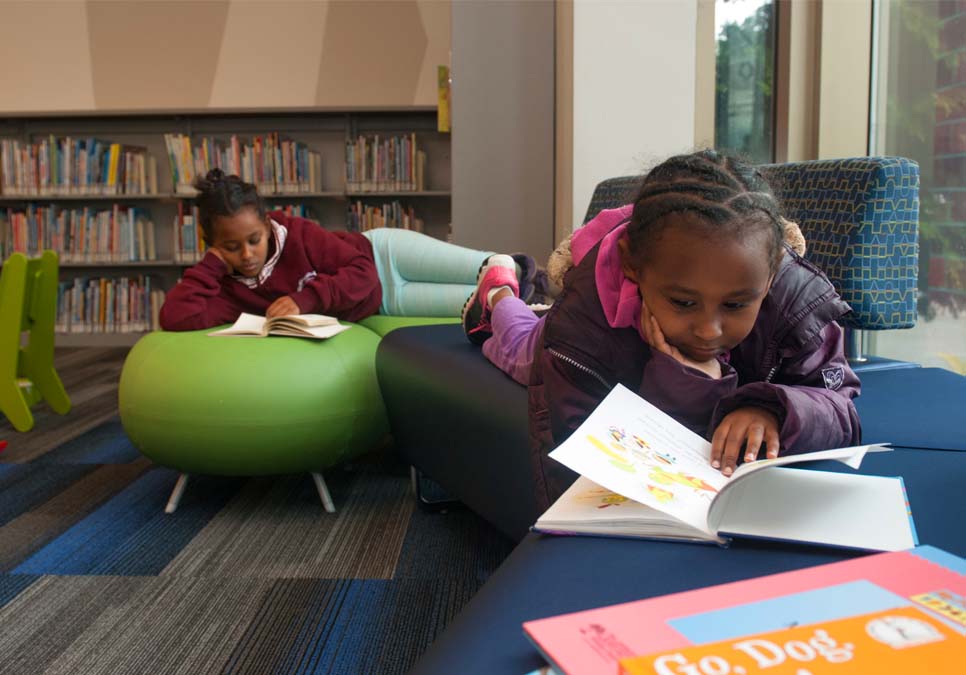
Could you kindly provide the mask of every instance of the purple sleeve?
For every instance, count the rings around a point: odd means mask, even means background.
[[[640,396],[696,433],[705,437],[709,429],[708,423],[716,406],[721,399],[734,393],[737,387],[737,375],[732,367],[725,363],[721,363],[722,377],[716,380],[696,369],[683,365],[672,357],[651,349],[651,357],[645,366],[639,391]]]
[[[820,338],[800,353],[782,362],[774,383],[760,382],[750,383],[740,387],[730,396],[720,401],[713,414],[712,429],[716,427],[727,414],[738,408],[752,406],[762,407],[776,413],[780,421],[782,454],[791,454],[854,445],[861,443],[860,422],[852,400],[860,394],[860,381],[849,366],[844,354],[843,330],[834,322],[823,329]]]

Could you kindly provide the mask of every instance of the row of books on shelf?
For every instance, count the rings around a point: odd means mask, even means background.
[[[238,175],[244,181],[255,184],[261,194],[322,192],[322,168],[321,155],[299,142],[282,138],[275,132],[262,136],[256,136],[247,142],[234,135],[226,142],[210,137],[203,137],[193,141],[190,136],[182,134],[165,134],[164,138],[176,193],[190,195],[196,194],[192,184],[196,176],[203,176],[215,167],[230,175]]]
[[[0,260],[15,252],[24,253],[31,257],[38,256],[45,250],[55,250],[61,263],[120,262],[152,261],[157,259],[155,226],[145,209],[115,205],[109,209],[75,208],[65,209],[54,206],[28,206],[23,209],[0,209]]]
[[[347,192],[374,192],[423,191],[425,187],[425,176],[426,154],[417,148],[417,141],[415,133],[406,135],[386,137],[374,136],[360,136],[355,140],[346,141],[345,162],[345,181]]]
[[[15,139],[0,139],[0,194],[8,196],[106,195],[116,194],[156,194],[158,190],[157,160],[148,154],[146,148],[107,142],[96,138],[55,137],[51,135],[39,141],[25,142]]]
[[[158,170],[156,158],[150,155],[145,147],[113,143],[95,138],[56,137],[52,135],[39,140],[0,139],[0,194],[11,197],[135,194],[142,195],[158,194]],[[196,194],[191,182],[215,168],[254,184],[262,194],[322,192],[322,156],[303,143],[285,138],[273,132],[244,140],[235,134],[224,140],[208,136],[193,139],[187,134],[163,134],[175,193],[189,196]],[[351,192],[425,191],[426,153],[418,149],[416,133],[394,136],[361,136],[345,143],[345,190]]]
[[[177,215],[175,216],[173,230],[174,237],[173,248],[175,262],[192,264],[200,261],[204,254],[206,247],[200,222],[199,210],[197,206],[186,207],[183,203],[179,202]]]
[[[360,200],[349,205],[346,227],[349,231],[362,232],[383,227],[405,229],[420,232],[424,232],[424,222],[416,216],[413,207],[405,207],[398,201],[384,203],[381,207],[364,205]]]
[[[56,331],[60,333],[131,333],[159,329],[159,313],[164,300],[164,292],[150,276],[112,278],[78,278],[58,283]]]

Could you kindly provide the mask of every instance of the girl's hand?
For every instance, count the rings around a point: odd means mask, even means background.
[[[228,263],[221,251],[213,246],[207,249],[207,250],[224,263],[228,273],[230,274],[234,273],[232,266]]]
[[[705,373],[713,379],[720,379],[722,375],[720,362],[716,358],[703,362],[694,361],[683,354],[675,347],[667,343],[663,333],[656,319],[650,312],[645,303],[642,300],[641,317],[641,325],[645,340],[652,348],[669,356],[686,366],[693,368]]]
[[[272,318],[278,316],[297,315],[301,313],[300,308],[290,296],[284,296],[279,298],[270,305],[266,311],[266,318]]]
[[[759,407],[743,407],[735,410],[725,416],[715,431],[712,440],[711,465],[715,468],[720,468],[722,473],[727,476],[734,472],[739,454],[745,451],[744,462],[753,461],[757,458],[762,442],[766,444],[766,458],[772,459],[778,456],[780,443],[778,418],[771,412]]]

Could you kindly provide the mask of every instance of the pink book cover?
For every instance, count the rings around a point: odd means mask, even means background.
[[[822,621],[828,621],[891,608],[913,606],[926,610],[966,636],[966,560],[927,545],[907,551],[891,552],[685,592],[526,622],[522,625],[527,636],[559,673],[567,675],[595,675],[618,672],[620,659]]]

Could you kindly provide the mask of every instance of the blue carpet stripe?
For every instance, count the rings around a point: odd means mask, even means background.
[[[32,555],[15,569],[14,573],[70,575],[101,574],[154,575],[159,573],[228,501],[239,485],[239,480],[213,479],[196,481],[191,488],[204,492],[206,498],[187,502],[173,514],[165,514],[163,510],[169,493],[177,476],[176,472],[166,469],[154,469],[145,474],[89,515]]]
[[[14,575],[4,574],[0,576],[0,609],[16,597],[21,592],[35,582],[40,577],[36,575]]]
[[[79,479],[96,469],[96,465],[41,466],[37,464],[0,464],[0,521],[0,527],[21,515],[43,504],[63,491]]]
[[[140,456],[138,451],[125,434],[119,421],[111,421],[99,426],[87,433],[37,458],[36,463],[47,464],[51,463],[64,464],[78,463],[87,464],[118,464],[132,462]]]

